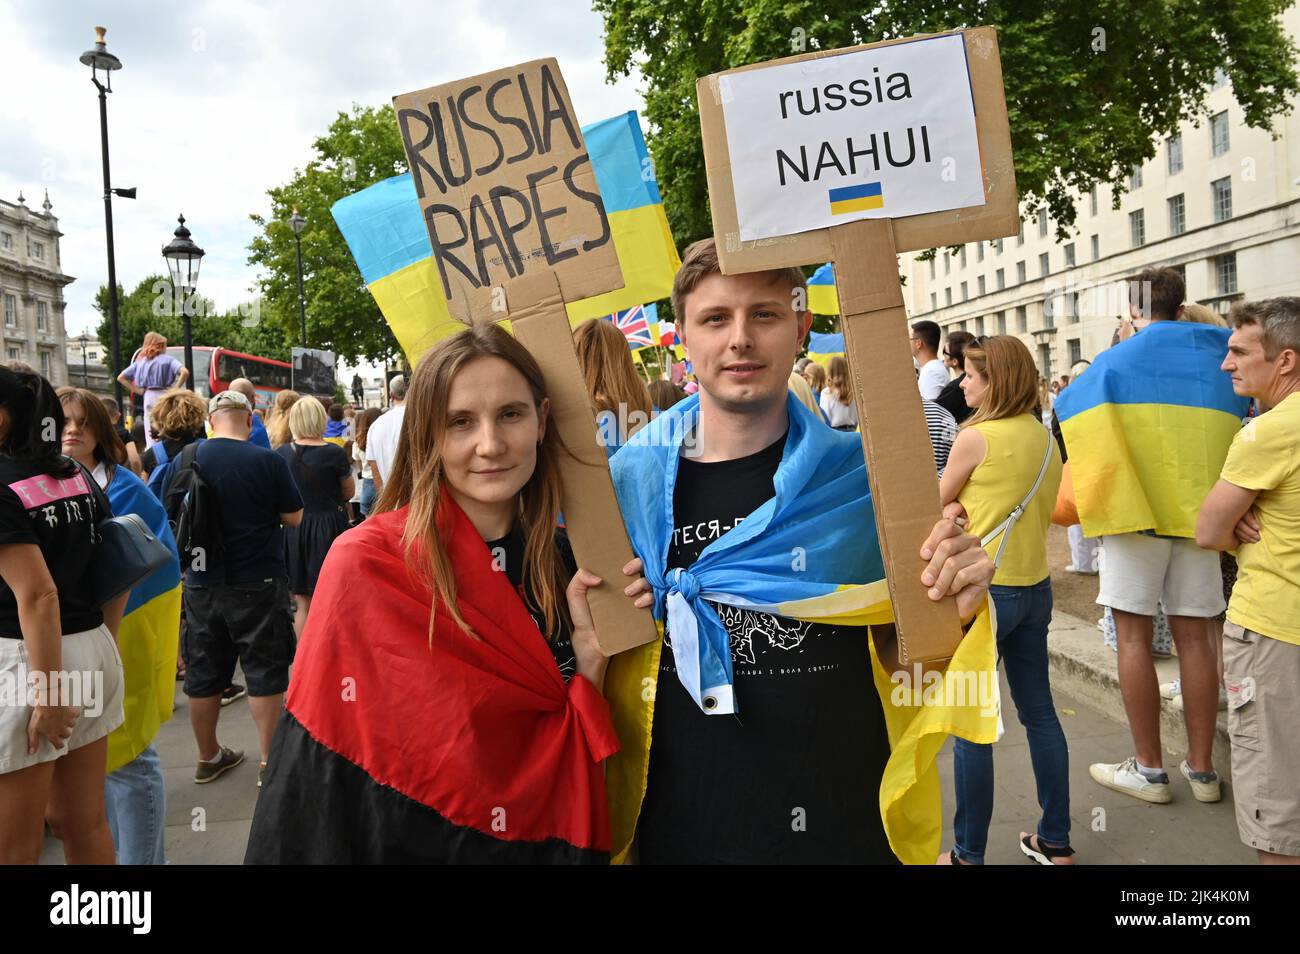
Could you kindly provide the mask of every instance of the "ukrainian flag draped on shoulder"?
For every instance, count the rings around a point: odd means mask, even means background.
[[[883,625],[893,620],[875,529],[870,492],[859,437],[828,428],[792,396],[788,398],[789,432],[774,482],[775,496],[707,547],[689,569],[665,569],[673,528],[673,495],[682,444],[698,423],[699,395],[673,406],[640,431],[611,461],[612,476],[631,541],[655,594],[655,616],[661,627],[666,620],[679,676],[705,717],[737,711],[727,633],[710,601],[801,620],[857,626]],[[874,656],[875,690],[881,697],[892,750],[882,783],[879,806],[893,850],[906,863],[930,863],[938,852],[942,821],[935,757],[949,733],[986,744],[997,739],[997,706],[919,704],[918,694],[900,693]],[[616,861],[626,857],[645,790],[661,640],[611,659],[606,685],[623,749],[607,766]],[[948,668],[951,677],[969,673],[995,686],[993,637],[987,608],[976,620]]]
[[[1163,536],[1193,538],[1199,506],[1217,480],[1231,442],[1248,408],[1249,401],[1234,394],[1229,375],[1218,369],[1227,352],[1228,329],[1184,321],[1157,321],[1127,340],[1103,352],[1057,399],[1055,409],[1067,448],[1080,521],[1087,536],[1151,530]]]
[[[181,607],[181,578],[176,544],[162,505],[141,480],[123,466],[117,466],[105,491],[115,515],[134,514],[140,517],[173,553],[173,559],[132,589],[118,633],[118,647],[122,659],[125,683],[124,722],[109,735],[107,771],[111,772],[133,760],[152,741],[162,723],[169,719],[173,710]]]

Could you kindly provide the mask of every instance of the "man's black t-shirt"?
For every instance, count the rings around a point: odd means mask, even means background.
[[[221,519],[224,553],[220,560],[210,556],[203,571],[191,568],[186,578],[190,585],[209,586],[231,583],[255,583],[286,577],[283,536],[279,514],[294,512],[303,508],[303,501],[284,460],[274,452],[243,441],[227,438],[211,438],[201,446],[197,455],[197,464],[204,481],[215,490]]]
[[[641,863],[895,863],[883,830],[877,795],[889,749],[883,713],[872,679],[867,628],[814,624],[711,603],[728,629],[738,715],[705,715],[679,682],[671,647],[672,633],[666,633],[656,694],[647,790],[636,839]],[[666,566],[689,568],[709,544],[735,526],[774,495],[774,477],[784,449],[785,437],[757,454],[730,461],[702,463],[680,458],[674,497],[674,532]]]
[[[486,543],[494,558],[494,567],[504,572],[519,594],[541,633],[546,634],[545,616],[523,578],[526,539],[517,525],[506,537]],[[571,642],[571,632],[561,612],[556,633],[546,640],[566,684],[577,671],[576,659]],[[576,573],[577,566],[565,531],[557,529],[555,533],[555,544],[566,582]],[[564,592],[557,592],[557,598],[564,601]]]
[[[950,412],[960,425],[974,410],[966,403],[964,392],[961,388],[961,383],[965,377],[965,372],[958,377],[948,382],[935,399],[936,403]]]
[[[0,456],[0,544],[33,544],[39,547],[58,592],[61,626],[64,635],[95,629],[104,622],[100,608],[92,602],[90,575],[98,539],[97,523],[112,514],[101,514],[80,467],[68,479],[49,476],[33,462]],[[0,637],[22,639],[16,597],[8,585],[0,579]]]

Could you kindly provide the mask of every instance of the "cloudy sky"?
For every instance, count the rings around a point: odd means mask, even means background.
[[[605,84],[601,21],[584,0],[359,0],[162,2],[158,0],[4,0],[0,13],[0,197],[15,202],[20,189],[36,211],[47,189],[62,231],[62,269],[77,280],[65,290],[69,337],[98,322],[91,304],[97,287],[107,282],[97,95],[79,55],[93,46],[95,25],[107,26],[107,48],[122,60],[108,103],[113,186],[137,186],[139,200],[113,200],[118,282],[129,290],[147,274],[166,271],[160,252],[182,211],[196,241],[206,252],[198,290],[224,308],[249,299],[255,272],[246,262],[253,213],[270,214],[266,189],[283,183],[311,158],[311,142],[349,104],[382,105],[394,95],[540,57],[556,56],[583,124],[641,106],[637,79]]]

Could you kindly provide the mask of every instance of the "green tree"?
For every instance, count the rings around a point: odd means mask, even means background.
[[[898,0],[877,4],[838,0],[592,0],[605,22],[606,67],[611,80],[638,68],[646,81],[645,110],[651,129],[649,145],[673,234],[682,243],[712,234],[696,100],[696,77],[796,53],[802,36],[809,49],[830,49],[898,37],[983,25],[997,26],[1019,193],[1032,211],[1046,205],[1062,239],[1074,224],[1074,200],[1100,181],[1111,184],[1118,202],[1131,167],[1155,156],[1154,137],[1174,132],[1179,122],[1206,115],[1206,94],[1219,67],[1227,73],[1247,124],[1262,128],[1290,109],[1287,99],[1297,93],[1296,48],[1284,33],[1278,17],[1293,0],[1095,0],[1086,4],[993,0]]]
[[[345,361],[382,361],[400,350],[364,282],[343,237],[329,211],[337,200],[406,170],[405,158],[391,105],[374,108],[354,105],[350,113],[340,112],[325,134],[314,141],[315,156],[286,183],[267,191],[271,201],[271,217],[250,216],[262,231],[251,243],[249,262],[261,269],[260,285],[262,322],[279,328],[294,346],[300,343],[295,237],[287,221],[296,207],[307,222],[301,233],[302,257],[309,347],[330,349]]]

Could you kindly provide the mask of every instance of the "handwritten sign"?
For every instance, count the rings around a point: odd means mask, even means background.
[[[985,193],[972,90],[963,36],[954,34],[725,74],[718,77],[741,240],[749,241],[820,229],[866,218],[896,218],[985,204]]]
[[[621,288],[623,282],[607,216],[569,96],[555,59],[546,59],[394,97],[396,117],[451,316],[466,321],[504,318],[512,284],[545,271],[554,272],[566,302]]]

